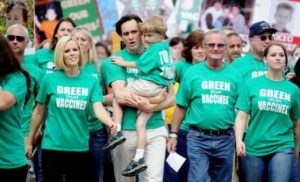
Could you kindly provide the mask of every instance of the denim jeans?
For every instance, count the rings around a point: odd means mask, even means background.
[[[265,156],[252,156],[248,155],[244,157],[241,157],[241,161],[240,166],[244,177],[243,181],[248,182],[258,182],[265,181],[264,177],[267,176],[268,181],[277,182],[285,182],[289,181],[292,168],[292,165],[294,157],[294,149],[292,148],[288,148],[273,153]]]
[[[41,143],[42,139],[37,142],[35,148],[36,146],[36,151],[34,155],[33,156],[32,162],[34,169],[36,180],[36,182],[43,182],[43,178],[42,165],[42,154]]]
[[[290,180],[292,182],[300,182],[300,160],[299,158],[296,164],[296,165],[293,166]],[[300,155],[300,150],[299,153]]]
[[[185,130],[180,129],[178,133],[177,144],[177,148],[176,152],[180,155],[186,158],[186,160],[183,165],[177,173],[168,165],[170,164],[165,163],[164,176],[163,182],[186,182],[187,180],[188,173],[189,167],[189,162],[187,154],[187,131]]]
[[[188,176],[188,182],[208,182],[212,181],[216,182],[220,181],[225,182],[231,182],[232,180],[233,157],[234,147],[234,134],[233,129],[230,130],[225,134],[214,135],[206,134],[194,128],[190,128],[188,132],[187,139],[187,151],[190,163],[190,166]]]
[[[91,172],[90,176],[91,182],[99,182],[100,177],[104,176],[103,175],[103,166],[104,156],[104,152],[102,149],[105,144],[106,144],[107,140],[107,134],[105,128],[101,129],[96,131],[90,132],[89,149],[90,158],[91,164],[91,168],[90,172]]]

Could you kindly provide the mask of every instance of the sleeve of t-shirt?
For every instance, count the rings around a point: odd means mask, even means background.
[[[110,58],[107,59],[102,61],[101,64],[101,71],[104,82],[104,83],[106,86],[110,86],[112,82],[119,80],[127,81],[126,80],[126,76],[124,71],[120,66],[113,64],[110,60]]]
[[[7,81],[4,86],[3,84],[2,90],[5,91],[7,91],[14,95],[16,102],[18,103],[23,100],[26,96],[27,90],[26,77],[21,73],[13,73],[8,75]]]
[[[95,83],[94,81],[93,87],[91,91],[91,103],[93,104],[97,102],[103,102],[104,100],[102,89],[101,88],[99,83],[98,85],[98,82],[95,78]]]
[[[34,56],[34,61],[33,62],[36,66],[40,67],[39,58],[41,55],[40,54],[41,50],[37,50]]]
[[[162,50],[155,48],[156,49],[150,47],[150,48],[147,49],[136,62],[136,65],[140,73],[145,74],[147,74],[158,67],[158,63],[160,60],[159,52]]]
[[[242,87],[239,95],[237,100],[236,107],[239,110],[241,110],[245,112],[249,113],[250,109],[250,97],[249,88],[247,83],[245,83]]]
[[[192,93],[191,92],[191,87],[190,80],[186,77],[184,77],[181,83],[180,83],[178,91],[176,95],[176,104],[181,106],[184,107],[188,107],[190,98]]]
[[[293,120],[296,119],[300,119],[300,91],[297,87],[296,90],[295,96],[293,102],[292,106],[293,105],[292,109],[291,116]]]
[[[48,92],[50,85],[49,81],[51,78],[52,74],[48,74],[44,76],[41,82],[40,86],[36,99],[37,102],[40,103],[46,104],[48,101]]]
[[[237,83],[237,96],[239,96],[243,87],[243,81],[244,81],[240,73],[237,71],[237,77],[236,75]]]
[[[34,65],[32,67],[32,78],[34,82],[34,92],[37,93],[39,89],[40,85],[41,82],[44,74],[43,74],[41,69]]]
[[[174,80],[179,83],[180,81],[180,75],[181,77],[180,72],[181,74],[180,66],[180,62],[178,62],[174,64],[175,74],[174,72],[175,75]]]

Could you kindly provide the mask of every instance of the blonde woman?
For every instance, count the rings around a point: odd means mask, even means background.
[[[98,182],[99,178],[103,176],[103,170],[104,152],[102,149],[107,141],[107,134],[105,128],[99,121],[95,115],[91,107],[90,106],[89,120],[88,124],[89,124],[90,137],[89,142],[89,152],[91,160],[91,164],[90,175],[91,182]],[[71,36],[77,40],[83,52],[84,61],[84,65],[82,69],[84,72],[95,77],[98,81],[99,85],[101,85],[100,72],[99,73],[100,68],[99,61],[97,58],[96,49],[94,45],[92,36],[86,28],[82,27],[77,27],[72,30]],[[108,94],[104,96],[104,100],[105,104],[111,104],[112,100],[112,94]],[[103,90],[106,88],[102,88]]]
[[[42,150],[43,176],[45,181],[60,181],[64,175],[66,181],[86,181],[89,177],[89,145],[88,141],[89,137],[88,118],[89,108],[91,104],[97,118],[110,128],[111,132],[116,132],[116,125],[109,116],[102,104],[103,98],[101,90],[97,80],[80,69],[84,64],[84,60],[82,52],[78,42],[70,36],[65,36],[59,40],[55,49],[55,65],[58,71],[45,76],[41,84],[40,90],[37,96],[37,105],[33,113],[31,128],[27,143],[27,155],[31,158],[32,150],[32,142],[37,130],[41,124],[46,108],[48,113],[46,118],[44,136],[42,140]]]

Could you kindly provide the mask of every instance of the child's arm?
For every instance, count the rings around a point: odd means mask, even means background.
[[[125,60],[121,57],[115,56],[113,56],[112,55],[111,60],[113,63],[123,67],[126,67],[137,68],[137,67],[135,62],[131,62],[123,61]]]

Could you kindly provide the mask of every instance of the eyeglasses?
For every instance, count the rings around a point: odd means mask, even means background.
[[[261,41],[263,41],[267,40],[268,37],[269,40],[273,40],[273,35],[260,35],[256,37],[259,37]]]
[[[221,49],[222,48],[226,47],[225,46],[225,44],[220,43],[216,44],[218,43],[207,43],[204,45],[206,45],[210,48],[212,49],[216,47]]]
[[[7,39],[12,42],[12,41],[17,40],[17,42],[21,42],[21,43],[25,41],[25,37],[21,36],[11,35],[7,35]]]

